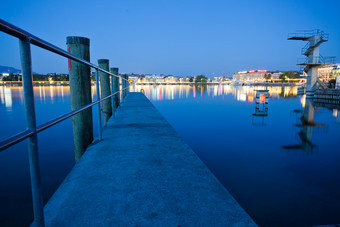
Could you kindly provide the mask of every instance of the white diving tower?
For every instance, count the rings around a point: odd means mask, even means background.
[[[299,58],[297,65],[305,66],[304,70],[307,74],[306,95],[308,97],[313,97],[314,93],[317,88],[317,84],[320,84],[321,87],[325,88],[325,86],[322,82],[318,80],[318,68],[323,65],[330,64],[334,63],[336,57],[324,57],[320,55],[320,44],[324,42],[328,41],[328,37],[329,35],[318,29],[316,30],[307,30],[297,31],[294,33],[289,33],[288,40],[296,40],[309,41],[302,49],[302,54],[308,58]]]

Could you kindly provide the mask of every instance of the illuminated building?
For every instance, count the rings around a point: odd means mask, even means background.
[[[281,74],[283,74],[283,72],[274,71],[260,70],[251,70],[249,71],[240,71],[233,74],[233,80],[236,80],[244,82],[251,82],[249,81],[256,82],[261,82],[265,81],[264,76],[270,74],[272,79],[278,79]]]
[[[141,82],[141,78],[140,78],[137,76],[128,76],[128,79],[134,82],[135,83]]]
[[[322,67],[318,68],[318,78],[322,81],[330,81],[328,80],[333,79],[338,75],[340,75],[340,64],[336,64],[332,65],[326,65]]]

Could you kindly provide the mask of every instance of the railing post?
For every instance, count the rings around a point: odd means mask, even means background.
[[[38,146],[37,133],[35,132],[32,136],[28,138],[28,144],[29,160],[31,181],[32,195],[34,218],[33,222],[35,226],[44,226],[43,201],[42,190],[41,186],[40,173],[39,161]],[[20,50],[21,65],[23,78],[24,98],[26,120],[27,128],[30,129],[36,130],[36,120],[34,98],[33,84],[32,81],[33,80],[31,62],[31,58],[30,41],[27,39],[23,40],[19,40]]]
[[[98,140],[101,141],[102,139],[102,129],[101,112],[101,102],[99,102],[98,105]],[[96,71],[96,86],[97,100],[100,100],[101,96],[100,97],[99,80],[99,73],[97,68]]]
[[[101,92],[101,96],[102,98],[110,95],[111,94],[110,87],[110,79],[109,75],[100,71],[99,72],[100,84]],[[111,98],[107,99],[102,102],[103,120],[103,125],[105,126],[106,123],[110,118],[112,114]],[[109,71],[109,60],[107,59],[99,59],[98,62],[99,67],[107,71]]]
[[[89,66],[82,64],[72,60],[69,60],[69,73],[70,87],[71,107],[72,111],[91,103],[91,80],[90,76],[91,70]],[[93,140],[92,108],[89,108],[77,114],[72,117],[73,133],[74,144],[75,150],[75,159],[77,162],[85,151],[87,147]],[[67,39],[67,46],[70,53],[87,61],[90,61],[90,53],[89,48],[90,40],[84,37],[70,36]]]
[[[113,102],[114,102],[113,107],[113,111],[114,113],[117,109],[119,105],[120,101],[120,94],[118,93],[114,95]],[[113,77],[113,82],[111,86],[113,87],[113,93],[118,92],[119,90],[119,77],[115,77],[111,76]],[[115,75],[119,76],[119,68],[115,68],[115,67],[110,69],[111,73],[115,74]]]

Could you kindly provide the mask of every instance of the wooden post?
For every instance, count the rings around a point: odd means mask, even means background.
[[[109,75],[103,72],[99,71],[100,84],[101,92],[101,98],[103,98],[111,94],[110,87],[110,79]],[[108,98],[102,102],[103,120],[103,124],[105,127],[106,122],[108,121],[112,114],[111,98]],[[109,71],[109,60],[107,59],[99,59],[98,62],[99,67],[107,71]]]
[[[123,75],[123,78],[126,80],[123,80],[123,90],[124,88],[123,95],[124,100],[127,94],[127,89],[124,89],[128,87],[128,83],[127,79],[128,79],[127,75]]]
[[[91,103],[91,88],[90,67],[72,60],[69,60],[69,73],[70,87],[71,107],[72,111]],[[72,117],[73,133],[74,144],[75,152],[75,159],[77,162],[85,151],[88,145],[92,142],[93,138],[92,110],[92,108],[88,108]],[[89,48],[90,40],[84,37],[70,36],[67,39],[67,48],[70,53],[87,61],[90,61],[90,53]]]
[[[123,79],[125,79],[125,75],[122,75],[122,90],[123,88],[122,94],[122,98],[124,101],[125,97],[125,93],[126,81]]]
[[[126,91],[126,95],[125,95],[126,97],[129,92],[129,83],[130,82],[126,81],[126,87],[127,87]],[[125,75],[125,79],[128,80],[128,75]]]
[[[113,111],[114,113],[117,109],[119,105],[120,101],[120,94],[118,93],[114,95],[113,99],[114,99]],[[114,77],[113,80],[113,84],[111,85],[113,89],[113,93],[114,93],[118,91],[119,91],[119,77]],[[110,72],[118,76],[119,74],[119,68],[118,68],[115,67],[110,69]]]

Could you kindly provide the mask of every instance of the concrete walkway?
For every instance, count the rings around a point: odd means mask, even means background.
[[[45,207],[45,220],[46,226],[205,226],[256,226],[252,220],[191,149],[177,134],[146,97],[141,93],[130,93],[118,109],[115,119],[111,118],[103,132],[103,141],[90,146]]]

